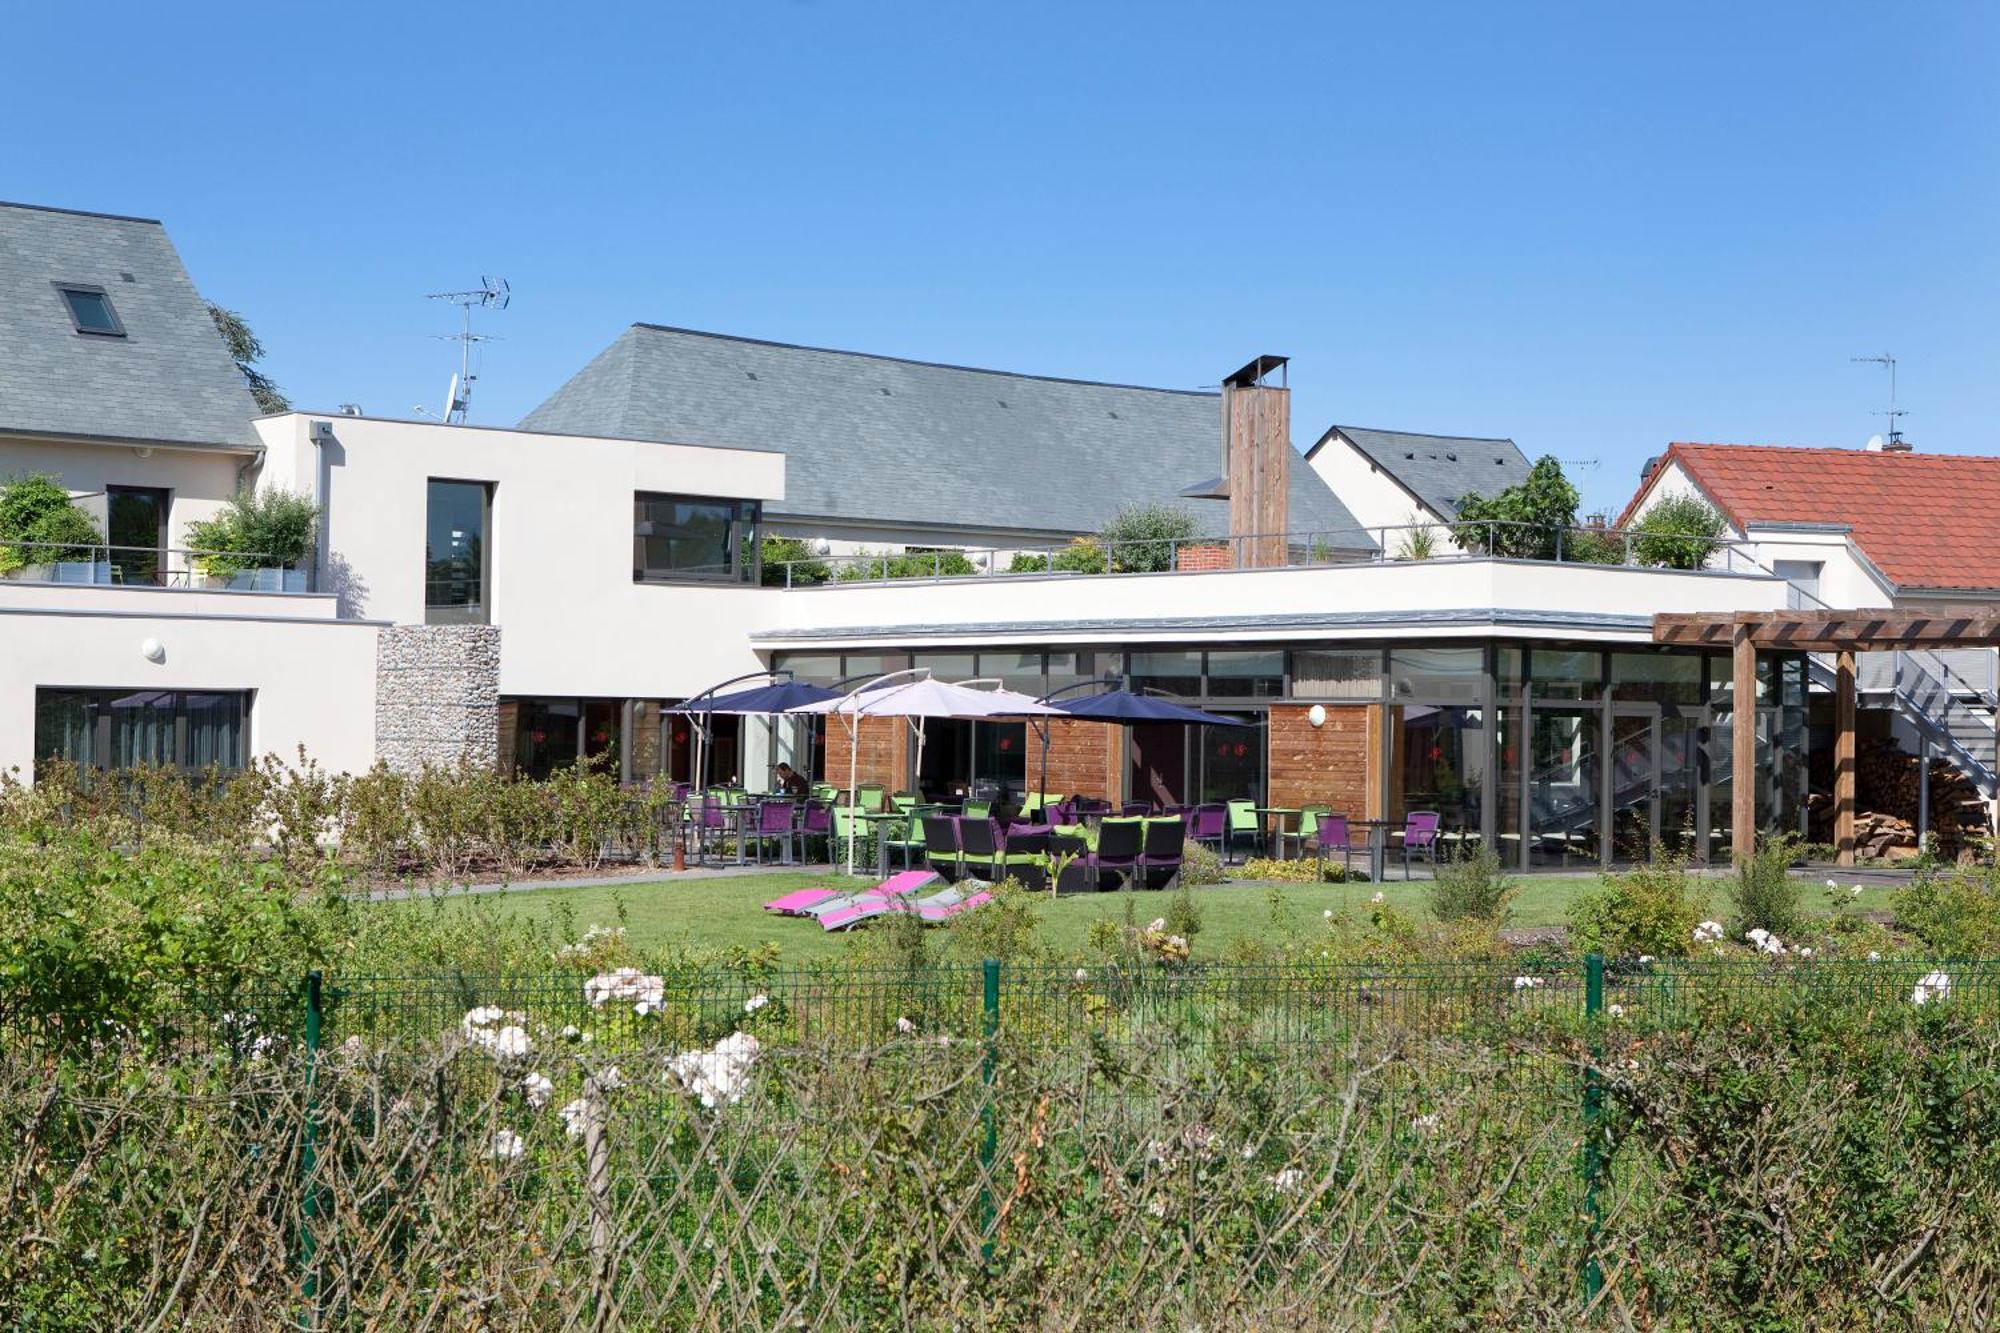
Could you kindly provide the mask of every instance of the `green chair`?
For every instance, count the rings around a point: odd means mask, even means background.
[[[856,803],[861,809],[872,813],[883,811],[885,804],[885,789],[879,784],[861,784],[856,793]]]
[[[811,791],[812,798],[825,803],[831,806],[839,799],[839,790],[834,784],[822,782],[812,784]]]
[[[905,868],[915,868],[924,860],[926,845],[922,815],[915,813],[913,806],[903,808],[912,810],[912,816],[907,825],[891,824],[887,847],[888,854],[892,862],[900,854]],[[899,828],[902,836],[896,836]],[[897,801],[901,807],[900,796]]]
[[[922,801],[919,793],[905,791],[892,794],[889,799],[895,809],[902,811],[911,811]]]
[[[1248,837],[1254,850],[1262,851],[1262,826],[1253,799],[1227,800],[1224,839],[1224,851],[1225,861],[1239,838]]]
[[[1279,837],[1281,849],[1286,842],[1297,842],[1297,854],[1302,857],[1307,846],[1317,840],[1319,821],[1322,816],[1331,816],[1331,806],[1307,806],[1302,808],[1298,817],[1297,828],[1293,831],[1281,831]]]
[[[991,817],[991,811],[992,803],[988,800],[967,800],[964,805],[962,813],[966,818],[975,819],[987,819]]]
[[[872,852],[869,845],[869,824],[860,817],[863,812],[859,806],[835,806],[832,812],[833,819],[834,859],[836,865],[846,865],[846,843],[851,839],[856,839],[853,855],[854,863],[858,868],[872,863]]]

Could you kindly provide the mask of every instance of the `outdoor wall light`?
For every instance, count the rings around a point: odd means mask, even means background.
[[[1315,728],[1321,728],[1327,720],[1327,712],[1324,706],[1319,704],[1314,704],[1308,709],[1307,718],[1310,725]]]
[[[820,556],[825,556],[831,554],[831,544],[829,539],[822,537],[815,542],[814,547],[815,553]]]
[[[166,648],[157,638],[146,638],[140,646],[140,651],[143,658],[151,663],[160,664],[166,660]]]

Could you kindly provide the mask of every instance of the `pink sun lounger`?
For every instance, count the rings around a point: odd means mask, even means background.
[[[870,890],[857,894],[847,890],[816,888],[800,890],[765,903],[764,910],[784,915],[822,915],[844,900],[858,900],[876,897],[896,897],[914,892],[940,879],[936,871],[908,870],[891,877]]]

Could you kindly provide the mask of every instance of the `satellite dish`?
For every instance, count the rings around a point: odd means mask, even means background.
[[[1885,438],[1881,434],[1871,435],[1864,448],[1871,452],[1882,452],[1885,444]]]

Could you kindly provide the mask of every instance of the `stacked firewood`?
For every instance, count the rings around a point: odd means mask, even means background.
[[[1855,823],[1856,851],[1861,857],[1898,860],[1918,855],[1918,823],[1920,800],[1919,760],[1887,741],[1862,737],[1857,744],[1857,813]],[[1930,824],[1940,856],[1953,860],[1973,849],[1987,828],[1986,805],[1972,781],[1947,761],[1933,757],[1930,767]],[[1815,763],[1811,810],[1812,837],[1816,841],[1833,842],[1830,764]]]

